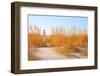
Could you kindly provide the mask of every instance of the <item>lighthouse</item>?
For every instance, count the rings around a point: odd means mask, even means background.
[[[46,32],[44,28],[43,31],[43,47],[46,47]]]
[[[45,37],[46,33],[45,28],[43,31],[43,34]]]

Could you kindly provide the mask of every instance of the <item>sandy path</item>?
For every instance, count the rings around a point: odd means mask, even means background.
[[[51,48],[39,48],[35,51],[37,52],[34,52],[35,57],[37,57],[41,60],[45,60],[54,59],[66,59],[67,57],[68,56],[64,56],[60,54],[55,51],[57,49]]]
[[[79,58],[77,59],[82,58],[86,58],[87,56],[82,55],[78,52],[75,52],[69,53],[65,55],[61,54],[62,53],[57,52],[57,48],[51,47],[46,47],[44,48],[39,48],[33,49],[35,48],[30,48],[29,53],[30,54],[29,57],[30,60],[49,60],[53,59],[51,60],[58,59],[74,59]],[[82,47],[81,50],[79,47],[78,50],[82,51]],[[84,52],[84,49],[83,50]]]

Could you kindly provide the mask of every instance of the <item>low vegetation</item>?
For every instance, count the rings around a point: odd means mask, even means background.
[[[88,42],[88,36],[87,31],[80,31],[81,29],[75,27],[71,27],[71,30],[68,31],[67,29],[59,27],[54,27],[50,30],[53,32],[49,35],[40,34],[40,30],[39,28],[35,26],[35,28],[32,28],[31,26],[31,30],[28,34],[28,45],[30,49],[30,47],[35,48],[39,48],[43,47],[41,48],[48,47],[53,47],[57,49],[56,51],[61,54],[65,55],[69,54],[73,56],[73,53],[78,53],[82,56],[87,56],[88,52],[87,54]]]

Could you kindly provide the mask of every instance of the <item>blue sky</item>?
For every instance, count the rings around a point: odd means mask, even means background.
[[[29,22],[28,21],[29,25],[33,26],[36,25],[41,29],[42,32],[45,28],[47,34],[50,34],[51,28],[57,26],[66,28],[69,27],[77,26],[82,29],[82,28],[85,29],[83,28],[87,29],[88,27],[88,18],[86,17],[70,16],[50,16],[36,15],[30,15],[28,16]]]

